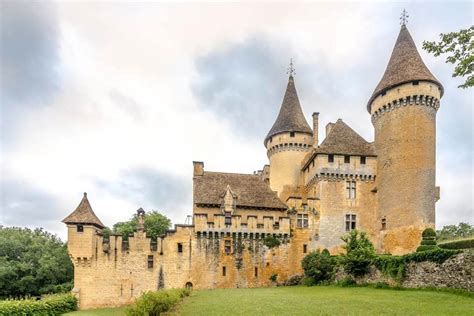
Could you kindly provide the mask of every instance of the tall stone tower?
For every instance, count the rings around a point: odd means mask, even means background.
[[[444,88],[425,65],[405,24],[403,24],[384,75],[371,96],[367,106],[375,129],[375,144],[378,157],[376,185],[377,193],[377,205],[381,231],[381,250],[396,254],[415,250],[419,244],[422,229],[435,226],[435,205],[439,192],[435,186],[436,115]]]
[[[280,196],[285,186],[293,186],[298,185],[301,163],[303,159],[312,146],[313,140],[312,135],[312,131],[304,116],[296,91],[293,74],[292,64],[290,64],[290,74],[288,83],[279,114],[274,124],[265,139],[264,143],[267,149],[267,155],[270,161],[270,186],[273,191],[277,191]]]

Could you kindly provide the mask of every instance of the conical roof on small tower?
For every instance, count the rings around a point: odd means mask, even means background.
[[[62,222],[66,224],[88,224],[93,225],[99,228],[104,228],[105,226],[95,214],[91,207],[91,206],[87,198],[87,193],[85,193],[81,201],[77,207],[70,215],[65,218]]]
[[[286,90],[280,110],[278,117],[267,135],[264,142],[266,144],[269,138],[277,134],[284,132],[295,132],[306,133],[312,136],[312,130],[305,118],[297,95],[293,76],[290,72],[290,74]]]
[[[404,23],[401,27],[397,40],[394,47],[388,64],[382,79],[376,87],[367,105],[367,108],[370,113],[370,106],[373,100],[380,94],[389,89],[402,84],[413,81],[426,81],[435,83],[441,90],[441,96],[443,93],[443,87],[430,71],[424,63],[408,30]]]

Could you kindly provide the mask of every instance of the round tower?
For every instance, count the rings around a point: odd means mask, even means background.
[[[294,83],[292,66],[290,63],[290,74],[288,83],[279,114],[273,126],[266,137],[264,142],[270,163],[270,186],[273,191],[277,191],[280,196],[285,186],[297,186],[300,178],[301,163],[306,154],[310,151],[313,142],[312,131],[303,114]]]
[[[436,115],[443,92],[443,86],[431,73],[421,58],[406,25],[402,25],[400,32],[384,75],[374,91],[367,105],[375,130],[375,144],[377,156],[377,176],[376,180],[377,204],[381,233],[382,251],[398,254],[414,251],[419,244],[422,229],[435,226],[435,203],[437,199],[437,190],[435,186],[436,162]]]

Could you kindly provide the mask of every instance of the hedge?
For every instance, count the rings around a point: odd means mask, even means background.
[[[183,298],[190,295],[191,290],[187,289],[172,289],[168,290],[151,291],[146,292],[139,297],[133,304],[126,309],[126,314],[130,316],[141,316],[145,315],[152,316],[156,316],[168,311],[178,302]]]
[[[469,238],[471,239],[466,239],[444,242],[437,245],[441,248],[448,249],[465,249],[474,248],[474,238]]]
[[[14,300],[4,300],[0,301],[0,315],[20,315],[24,316],[35,315],[44,315],[51,316],[60,315],[77,309],[77,300],[72,294],[57,294],[53,295],[47,295],[38,300],[32,298],[28,299]]]

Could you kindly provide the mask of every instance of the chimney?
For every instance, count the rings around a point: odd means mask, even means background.
[[[315,112],[312,114],[313,120],[313,147],[317,147],[319,143],[319,130],[318,132],[319,124],[319,112]]]
[[[328,136],[332,129],[334,125],[334,123],[328,123],[326,126],[326,137]]]
[[[193,165],[194,169],[193,176],[202,176],[204,172],[204,163],[202,162],[197,161],[193,161]]]

